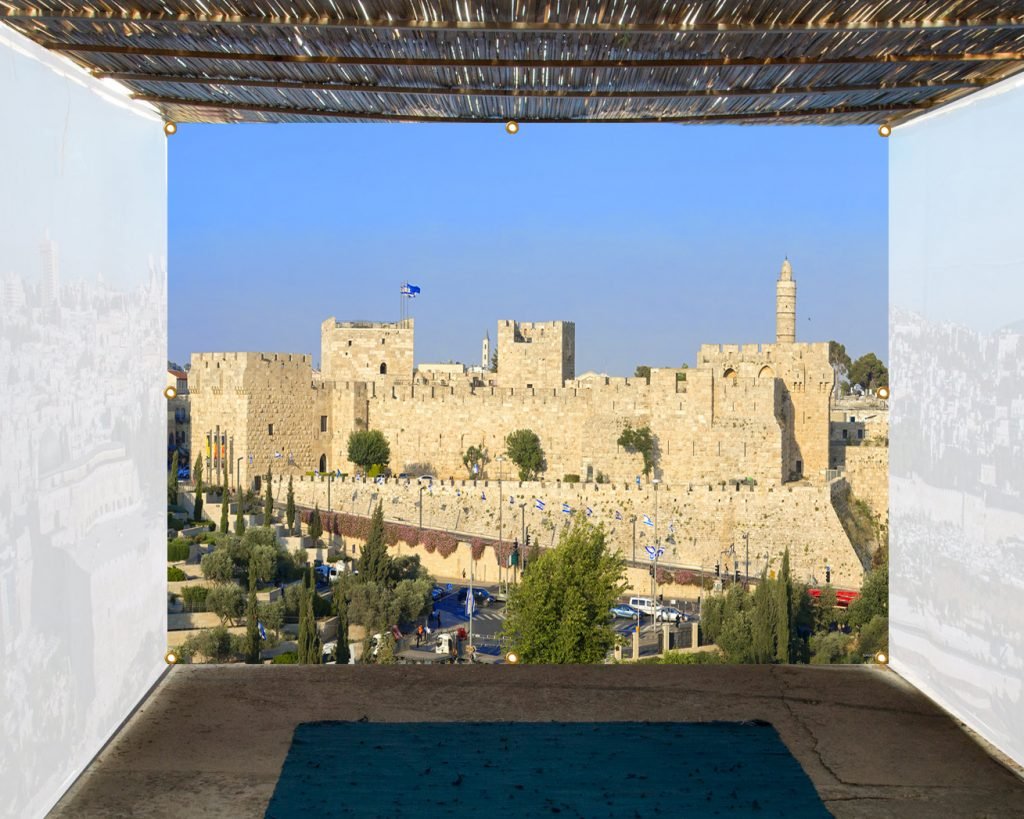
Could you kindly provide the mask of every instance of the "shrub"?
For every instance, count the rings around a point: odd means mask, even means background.
[[[185,525],[185,521],[175,517],[169,512],[167,516],[167,528],[177,531],[181,531]]]
[[[272,660],[272,664],[297,664],[298,660],[296,651],[288,651],[277,655]]]
[[[563,477],[563,482],[568,483],[578,483],[580,480],[580,476],[577,474],[565,474]]]
[[[187,576],[179,567],[167,566],[167,580],[170,582],[182,581],[187,579]]]
[[[190,551],[188,542],[178,539],[168,542],[168,554],[167,558],[168,562],[173,562],[187,560]]]
[[[601,484],[607,484],[610,482],[608,477],[604,472],[598,471],[595,478],[596,483]]]
[[[206,611],[206,599],[209,589],[204,586],[186,586],[181,589],[181,595],[185,612],[202,612]]]

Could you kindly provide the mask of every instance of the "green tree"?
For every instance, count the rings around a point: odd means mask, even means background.
[[[482,442],[479,446],[470,446],[464,454],[462,460],[470,476],[474,476],[474,466],[478,468],[478,473],[482,473],[484,465],[488,459]]]
[[[258,625],[258,609],[256,583],[256,574],[254,567],[250,565],[249,570],[249,591],[246,609],[246,662],[252,664],[258,664],[260,660],[260,650],[261,646]]]
[[[195,496],[193,518],[195,520],[202,520],[203,506],[203,493],[204,489],[203,482],[203,463],[202,456],[198,455],[193,468],[193,475],[195,482]]]
[[[866,574],[859,596],[849,605],[847,622],[855,629],[860,629],[870,622],[876,616],[888,618],[889,587],[888,580],[888,562],[886,561]]]
[[[244,495],[239,487],[237,500],[235,526],[235,534],[239,536],[245,535],[246,527],[244,516],[246,505]]]
[[[179,460],[178,453],[176,450],[172,456],[171,465],[168,473],[167,482],[167,499],[168,505],[177,505],[178,483],[177,475],[179,467]]]
[[[228,517],[229,495],[226,470],[225,472],[221,495],[221,512],[219,528],[220,533],[224,534],[228,534]]]
[[[307,643],[305,652],[307,664],[322,664],[322,644],[318,633],[314,603],[314,598],[322,600],[316,593],[312,569],[309,569],[307,579],[307,589],[305,599],[305,618],[307,622]]]
[[[637,378],[644,378],[648,384],[650,383],[651,373],[651,367],[647,365],[639,365],[635,368],[634,377]]]
[[[267,582],[274,578],[277,570],[278,558],[281,551],[279,547],[261,543],[250,546],[247,564],[247,574],[258,582]]]
[[[520,480],[524,481],[533,479],[545,468],[544,459],[544,453],[539,438],[536,433],[529,429],[519,429],[507,435],[505,441],[507,455],[518,468]]]
[[[342,578],[335,585],[333,593],[336,606],[336,612],[338,619],[338,631],[336,655],[336,663],[340,665],[348,664],[350,660],[349,637],[349,625],[347,585]]]
[[[396,664],[395,649],[396,651],[396,642],[390,631],[386,631],[381,636],[377,654],[373,661],[374,663],[385,665]]]
[[[223,663],[233,659],[244,651],[244,646],[239,635],[231,635],[223,625],[210,629],[205,629],[185,640],[178,650],[180,656],[191,659],[197,654],[204,656],[209,663]]]
[[[503,634],[525,663],[601,663],[616,642],[616,635],[607,613],[627,587],[624,582],[625,564],[620,553],[611,554],[607,547],[605,530],[588,523],[583,515],[577,515],[569,529],[563,531],[557,546],[541,555],[532,565],[519,584],[511,590]]]
[[[850,649],[853,638],[840,631],[815,633],[810,639],[811,655],[810,663],[815,664],[829,664],[850,662]]]
[[[348,440],[348,460],[367,471],[374,465],[384,467],[390,462],[390,448],[387,440],[382,432],[378,430],[355,430],[350,433]]]
[[[790,560],[788,546],[785,550],[781,569],[778,579],[775,583],[775,618],[776,636],[775,643],[776,647],[775,658],[779,663],[789,663],[792,659],[792,650],[794,610],[792,580],[790,572]]]
[[[288,532],[290,533],[294,531],[294,526],[296,511],[293,487],[292,478],[290,475],[288,486],[286,506],[286,517]]]
[[[260,602],[257,606],[257,615],[258,621],[262,622],[267,630],[273,633],[275,637],[279,637],[284,624],[285,608],[284,601],[280,599],[272,602]]]
[[[884,364],[880,361],[874,353],[868,353],[853,362],[849,369],[849,379],[851,384],[858,384],[866,390],[874,390],[884,386],[888,386],[888,371]]]
[[[752,607],[750,661],[757,663],[770,663],[776,660],[776,626],[778,601],[774,597],[776,583],[768,579],[764,571],[751,598]]]
[[[268,465],[268,471],[266,477],[266,491],[264,501],[263,510],[264,518],[263,522],[265,526],[270,526],[272,521],[273,509],[272,480],[272,470]]]
[[[830,363],[838,372],[839,378],[844,379],[848,376],[852,363],[844,345],[834,340],[829,342],[829,357]]]
[[[225,626],[229,621],[236,623],[242,616],[245,610],[245,596],[239,586],[234,583],[219,583],[209,589],[206,599],[206,608],[217,615]]]
[[[359,573],[359,581],[364,582],[374,582],[385,588],[389,587],[392,581],[392,562],[387,550],[384,530],[383,507],[379,502],[373,512],[370,523],[370,530],[366,541],[361,551],[358,565]]]
[[[648,478],[655,464],[655,440],[650,428],[646,426],[634,429],[631,423],[627,421],[617,441],[618,445],[623,447],[627,452],[641,454],[643,461],[643,474]]]
[[[220,547],[202,557],[200,563],[200,568],[205,579],[221,583],[228,583],[233,577],[235,564],[228,549],[224,547]]]
[[[312,539],[314,543],[319,541],[323,533],[323,527],[318,505],[317,503],[311,516],[308,528],[308,534]]]
[[[498,369],[498,352],[496,348],[492,353],[490,365],[490,372],[497,373]]]

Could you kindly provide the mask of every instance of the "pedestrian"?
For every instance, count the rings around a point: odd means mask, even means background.
[[[416,645],[418,648],[421,644],[424,633],[424,628],[422,624],[417,626],[416,637]]]
[[[440,609],[436,612],[437,618],[437,628],[441,630],[442,624],[442,618]]]
[[[466,577],[466,571],[464,568],[462,571],[462,579],[465,579]]]

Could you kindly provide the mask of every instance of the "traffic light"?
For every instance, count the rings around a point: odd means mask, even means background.
[[[740,582],[740,575],[739,571],[738,566],[736,566],[734,572],[735,572],[734,577],[736,583]]]
[[[829,566],[826,566],[825,573],[826,584],[830,583],[831,571]]]
[[[720,563],[716,563],[715,566],[715,575],[716,577],[720,577]]]

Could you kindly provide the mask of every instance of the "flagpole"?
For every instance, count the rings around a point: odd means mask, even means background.
[[[469,607],[469,646],[473,646],[473,615],[475,612],[475,599],[473,595],[474,565],[472,547],[470,553],[470,578],[469,591],[467,595],[467,604]]]

